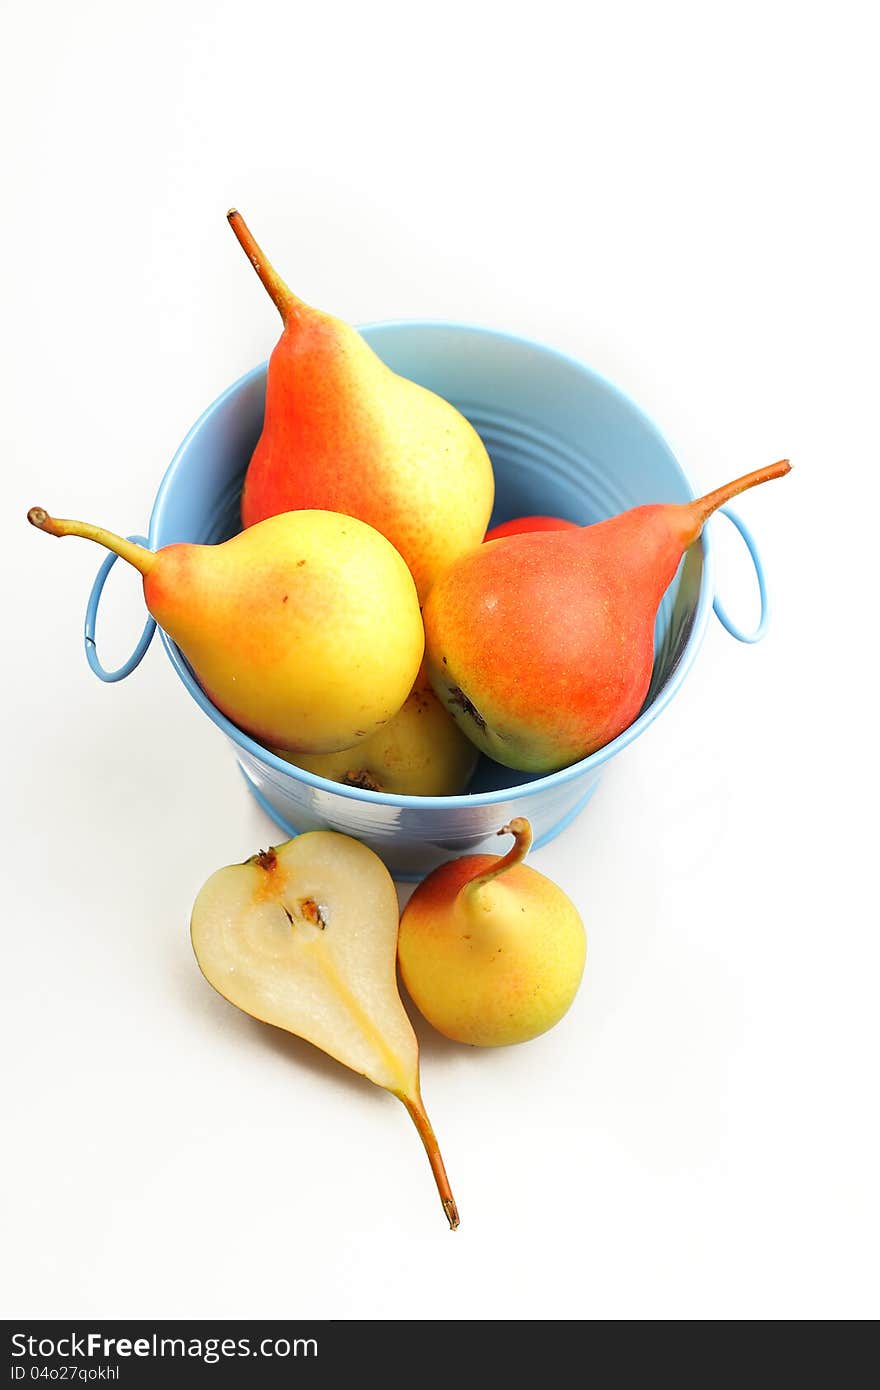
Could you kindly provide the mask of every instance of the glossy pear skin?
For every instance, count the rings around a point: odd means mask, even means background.
[[[349,324],[314,309],[294,296],[273,270],[237,212],[229,213],[230,223],[283,317],[284,329],[269,361],[264,427],[245,476],[241,514],[245,527],[289,509],[320,508],[355,516],[375,527],[392,542],[410,566],[422,602],[436,579],[460,555],[481,543],[493,506],[494,484],[491,463],[478,434],[459,412],[439,396],[390,370]]]
[[[393,795],[448,796],[462,792],[472,776],[479,756],[477,750],[437,699],[424,671],[419,677],[399,713],[374,734],[350,749],[324,755],[280,754],[290,762],[315,774],[343,784]]]
[[[398,947],[401,975],[414,1003],[433,1026],[451,1039],[476,1046],[502,1046],[530,1040],[554,1026],[571,1006],[582,977],[586,955],[586,937],[580,914],[565,893],[547,877],[521,862],[532,836],[527,820],[517,819],[504,829],[518,836],[514,850],[503,859],[490,855],[465,856],[438,867],[418,886],[402,914]]]
[[[161,627],[177,643],[209,697],[229,719],[262,743],[288,750],[330,752],[368,737],[397,713],[412,687],[423,653],[424,636],[414,584],[401,557],[377,531],[356,519],[320,511],[289,513],[273,518],[218,545],[175,544],[152,553],[88,524],[55,520],[36,507],[28,518],[51,534],[79,534],[107,545],[142,570],[146,605]]]
[[[503,765],[530,772],[552,772],[589,755],[619,735],[639,715],[650,685],[654,655],[654,626],[658,607],[686,549],[697,539],[708,516],[734,494],[790,471],[787,460],[743,477],[692,503],[641,506],[585,528],[519,534],[486,543],[457,562],[431,593],[424,609],[427,668],[436,693],[478,748]]]
[[[438,1146],[420,1095],[418,1043],[398,993],[395,964],[398,927],[398,897],[387,869],[374,853],[355,839],[335,832],[313,831],[212,874],[199,893],[192,912],[191,937],[198,964],[209,983],[228,1001],[251,1016],[299,1036],[399,1098],[407,1108],[424,1143],[450,1227],[458,1226],[458,1216]]]
[[[681,548],[663,528],[654,549],[649,584],[639,587],[638,606],[633,601],[633,577],[624,557],[643,550],[640,517],[627,514],[630,519],[599,523],[589,530],[612,527],[613,546],[602,545],[603,536],[593,535],[594,545],[584,545],[586,530],[528,533],[488,543],[461,561],[432,594],[424,611],[428,669],[437,694],[478,748],[503,765],[533,772],[548,772],[567,765],[604,745],[637,716],[647,692],[653,663],[653,627],[656,610],[681,558]]]

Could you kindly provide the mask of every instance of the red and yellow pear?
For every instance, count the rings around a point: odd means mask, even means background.
[[[758,470],[689,503],[640,506],[584,528],[522,534],[486,543],[458,561],[433,589],[424,608],[427,668],[436,693],[477,747],[504,766],[531,772],[552,772],[585,757],[614,739],[635,720],[647,695],[653,668],[655,619],[661,601],[686,549],[696,541],[711,514],[738,493],[789,472],[789,462],[784,460]]]
[[[422,602],[436,579],[457,557],[481,543],[492,510],[494,483],[490,459],[476,431],[451,404],[427,389],[391,371],[352,326],[297,299],[274,270],[236,209],[229,212],[229,223],[282,317],[284,331],[269,360],[264,426],[246,474],[242,497],[242,517],[245,527],[291,509],[320,508],[355,516],[375,527],[393,543],[409,565]]]
[[[527,1041],[552,1028],[568,1010],[578,990],[586,958],[586,936],[580,915],[568,896],[550,879],[522,862],[532,841],[529,821],[517,817],[498,833],[514,835],[514,845],[506,856],[468,855],[439,866],[419,884],[402,913],[397,955],[403,980],[416,1006],[434,1027],[456,1041],[481,1046],[499,1046]]]
[[[317,510],[288,513],[268,520],[218,545],[174,544],[153,552],[92,524],[54,518],[37,506],[28,513],[29,522],[52,536],[77,535],[98,542],[128,561],[142,574],[145,602],[153,617],[180,648],[209,697],[230,720],[264,744],[302,752],[332,752],[368,737],[398,713],[414,681],[423,655],[424,635],[415,587],[407,567],[393,546],[373,528],[353,518]]]

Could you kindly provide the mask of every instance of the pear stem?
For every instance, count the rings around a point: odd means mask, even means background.
[[[253,236],[241,214],[234,208],[227,213],[227,218],[233,231],[252,264],[261,282],[278,309],[284,323],[300,302],[292,293],[284,281],[278,274]]]
[[[80,521],[54,518],[41,507],[32,507],[27,514],[28,521],[37,528],[56,537],[75,535],[95,541],[120,556],[146,577],[156,562],[156,554],[133,542],[127,540],[104,528]]]
[[[737,495],[764,482],[783,476],[789,472],[791,467],[789,459],[784,459],[753,471],[685,505],[685,511],[694,530],[689,544],[699,536],[706,521],[716,510]]]
[[[530,822],[525,818],[517,817],[498,831],[499,835],[510,834],[514,835],[514,844],[505,856],[499,857],[493,865],[464,884],[461,891],[469,893],[484,886],[524,859],[532,843],[532,832]]]
[[[437,1186],[443,1208],[451,1230],[457,1229],[460,1223],[457,1206],[453,1196],[437,1140],[423,1104],[420,1093],[414,1099],[404,1095],[400,1096],[410,1115],[423,1142]]]

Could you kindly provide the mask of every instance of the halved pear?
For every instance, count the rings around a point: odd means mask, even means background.
[[[451,1230],[460,1222],[436,1139],[420,1095],[418,1042],[399,996],[395,970],[399,911],[394,883],[379,856],[355,839],[336,832],[315,830],[255,855],[244,863],[219,869],[203,886],[193,908],[191,932],[196,959],[208,982],[227,1000],[255,1018],[298,1035],[398,1097],[408,1109],[424,1144]]]

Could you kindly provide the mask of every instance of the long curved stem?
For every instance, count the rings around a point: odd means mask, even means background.
[[[425,1110],[419,1093],[413,1099],[401,1093],[400,1098],[411,1116],[425,1148],[437,1186],[443,1208],[451,1230],[456,1230],[460,1223],[457,1206],[453,1196],[437,1140]]]
[[[239,242],[252,264],[261,282],[278,309],[285,324],[291,314],[301,302],[291,291],[276,271],[255,239],[241,214],[234,208],[227,213],[228,221]]]
[[[76,520],[53,518],[41,507],[32,507],[27,514],[29,522],[38,529],[57,537],[73,535],[92,540],[104,546],[124,559],[146,577],[158,559],[155,553],[104,528]]]
[[[751,488],[773,479],[781,477],[790,472],[791,466],[788,459],[784,459],[753,471],[685,505],[685,510],[693,530],[692,540],[696,539],[708,518],[720,507],[737,495]]]
[[[516,864],[524,859],[532,843],[532,832],[530,822],[525,818],[517,817],[498,831],[499,835],[510,834],[514,835],[514,844],[505,856],[499,857],[491,867],[466,882],[460,890],[470,892],[484,886]]]

